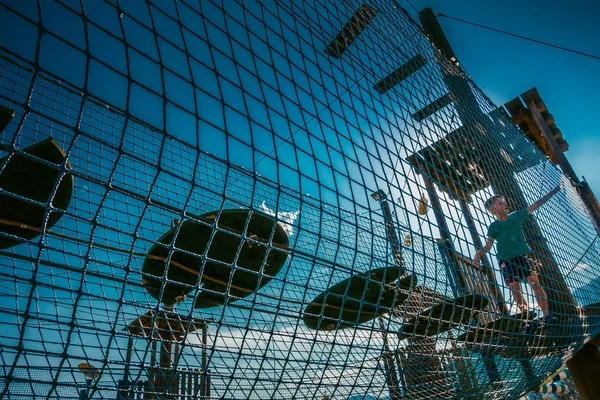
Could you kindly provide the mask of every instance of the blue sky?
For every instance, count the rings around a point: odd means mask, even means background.
[[[537,88],[570,146],[566,155],[578,174],[585,176],[596,195],[600,195],[600,177],[594,173],[597,167],[600,144],[600,124],[594,117],[600,107],[600,78],[600,61],[493,32],[445,18],[440,18],[440,22],[459,60],[482,90],[498,105],[503,104],[532,87]],[[513,0],[499,1],[455,0],[410,0],[418,11],[428,6],[437,12],[584,52],[600,56],[600,27],[597,22],[600,15],[600,3],[580,0],[570,1],[521,1]],[[411,8],[407,0],[400,0],[399,4],[403,7],[418,21],[417,13]]]

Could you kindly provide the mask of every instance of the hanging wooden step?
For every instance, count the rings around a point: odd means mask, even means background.
[[[199,217],[205,224],[190,220],[183,222],[178,230],[174,227],[162,236],[149,251],[142,267],[144,287],[150,295],[166,305],[171,305],[181,301],[201,282],[202,288],[195,300],[194,308],[205,308],[219,306],[253,294],[268,283],[282,268],[287,258],[289,241],[286,231],[274,218],[259,212],[240,209],[222,210],[216,224],[217,232],[211,225],[217,217],[218,211],[208,213]],[[174,249],[171,248],[175,234]],[[246,226],[245,238],[242,234]]]
[[[377,14],[378,10],[365,4],[362,4],[337,36],[330,43],[325,50],[327,54],[338,59],[344,53],[360,34],[370,23]]]
[[[394,306],[408,298],[410,290],[416,283],[416,278],[412,276],[402,277],[403,269],[394,266],[374,269],[363,273],[358,273],[320,293],[305,309],[303,318],[306,326],[319,331],[328,331],[353,327],[371,320],[382,314],[390,313]],[[398,284],[393,283],[399,279]]]
[[[426,60],[423,56],[419,54],[408,61],[399,68],[393,72],[385,78],[378,82],[373,88],[381,94],[383,94],[409,76],[414,73],[427,64]]]
[[[443,96],[439,98],[422,109],[413,114],[412,117],[416,120],[420,122],[427,118],[436,112],[440,110],[454,101],[454,96],[452,93],[448,93]]]
[[[0,133],[4,132],[3,131],[14,116],[15,114],[14,110],[8,108],[4,106],[0,105]]]
[[[400,341],[413,335],[429,337],[445,332],[458,326],[468,324],[471,319],[488,305],[489,300],[485,297],[479,294],[471,294],[437,304],[430,308],[423,311],[414,317],[405,322],[402,329],[398,334]]]
[[[70,202],[74,184],[74,179],[72,174],[61,175],[60,166],[65,160],[66,155],[62,149],[51,137],[23,150],[23,152],[56,165],[50,166],[24,154],[13,154],[0,174],[0,188],[9,193],[0,194],[0,231],[9,234],[25,239],[32,239],[40,235],[44,220],[47,216],[46,228],[50,228],[60,219]],[[23,241],[5,236],[0,236],[0,249],[12,247]],[[15,196],[17,196],[43,203],[47,203],[53,194],[52,205],[56,209],[49,213],[45,206],[34,204]],[[61,179],[55,192],[55,187],[60,177]],[[70,165],[67,161],[66,168],[70,170]],[[0,165],[4,162],[0,158]]]

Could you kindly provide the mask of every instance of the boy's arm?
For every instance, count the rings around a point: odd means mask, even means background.
[[[488,237],[485,245],[478,251],[473,259],[474,263],[478,263],[489,250],[492,247],[493,243],[493,239]]]
[[[553,196],[560,191],[563,185],[563,184],[562,180],[554,189],[549,192],[544,196],[531,205],[527,207],[527,212],[530,214],[536,210],[546,202]]]

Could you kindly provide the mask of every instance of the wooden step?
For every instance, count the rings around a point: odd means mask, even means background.
[[[370,23],[377,14],[378,10],[365,4],[362,4],[337,36],[330,43],[325,50],[326,53],[331,56],[337,58],[341,57],[342,55],[356,39],[360,34]]]

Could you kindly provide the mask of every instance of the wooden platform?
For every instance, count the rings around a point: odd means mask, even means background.
[[[150,337],[155,340],[160,340],[182,342],[186,334],[190,334],[197,330],[202,328],[205,324],[203,320],[195,318],[190,319],[174,312],[162,311],[157,311],[151,310],[133,321],[125,328],[129,333],[147,338]]]

